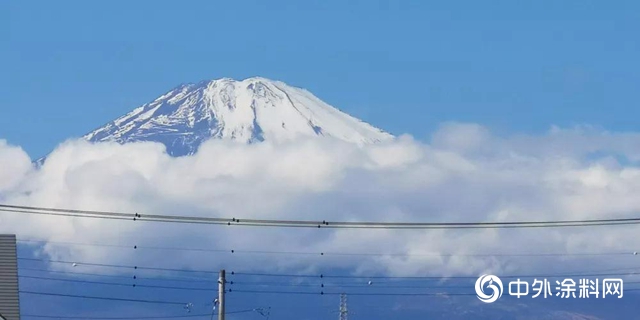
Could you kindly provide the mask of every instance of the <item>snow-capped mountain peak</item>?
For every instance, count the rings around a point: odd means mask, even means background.
[[[327,136],[359,144],[381,142],[394,137],[325,103],[306,90],[290,86],[284,83],[259,77],[253,77],[241,81],[225,78],[193,84],[184,84],[177,87],[148,103],[86,135],[86,139],[93,142],[112,141],[123,143],[138,141],[155,141],[165,144],[169,153],[175,156],[187,155],[195,152],[201,143],[210,138],[231,139],[249,143],[264,141],[285,141],[301,136]]]

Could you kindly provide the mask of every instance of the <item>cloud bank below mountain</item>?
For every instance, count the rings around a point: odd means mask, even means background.
[[[15,204],[77,209],[244,218],[297,219],[340,221],[413,221],[436,222],[553,220],[635,217],[640,210],[640,133],[611,133],[588,127],[568,129],[554,128],[544,135],[495,136],[486,128],[475,124],[449,123],[442,126],[426,144],[404,136],[393,141],[358,146],[329,138],[246,144],[221,140],[206,141],[195,155],[177,158],[168,156],[163,145],[150,142],[124,144],[110,143],[93,144],[73,139],[60,145],[41,168],[34,169],[28,156],[19,148],[0,141],[0,202]],[[482,272],[503,273],[584,270],[584,266],[610,268],[630,266],[637,258],[632,255],[640,246],[634,226],[579,228],[510,230],[291,230],[217,226],[200,226],[35,216],[0,212],[0,232],[17,233],[20,237],[91,243],[270,251],[390,253],[403,255],[347,256],[208,254],[193,252],[164,252],[102,247],[67,247],[51,243],[39,249],[41,255],[65,260],[216,269],[314,271],[339,268],[355,274],[430,275],[475,275]],[[468,256],[479,253],[549,253],[629,252],[628,256],[615,256],[604,260],[593,257],[490,257]]]

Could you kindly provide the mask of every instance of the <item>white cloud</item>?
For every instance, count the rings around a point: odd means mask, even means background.
[[[24,178],[32,168],[29,157],[21,148],[9,145],[5,140],[0,139],[0,193],[15,187],[22,182]]]
[[[24,151],[0,141],[0,198],[9,203],[52,207],[184,215],[205,215],[222,217],[283,218],[323,220],[419,221],[499,221],[583,219],[633,216],[640,211],[640,170],[633,162],[640,159],[640,134],[603,132],[592,128],[554,129],[548,135],[495,137],[484,127],[472,124],[446,124],[427,145],[405,136],[394,142],[359,147],[328,139],[303,140],[279,144],[264,143],[248,145],[225,141],[208,141],[194,157],[169,158],[160,144],[142,143],[125,145],[69,141],[56,148],[41,169],[33,171]],[[0,232],[17,232],[20,237],[88,242],[246,250],[333,252],[372,252],[405,253],[410,256],[359,256],[355,257],[210,254],[187,252],[167,252],[85,247],[64,248],[51,243],[44,252],[56,258],[114,263],[159,264],[171,267],[312,270],[329,267],[342,267],[357,273],[380,272],[405,275],[426,274],[473,274],[484,271],[517,273],[549,267],[547,258],[472,257],[464,254],[522,252],[640,251],[640,242],[633,227],[506,230],[295,230],[183,225],[48,217],[1,213]],[[594,268],[599,261],[565,260],[558,270],[577,269],[586,261]],[[609,259],[606,265],[627,266],[637,260],[633,255]]]

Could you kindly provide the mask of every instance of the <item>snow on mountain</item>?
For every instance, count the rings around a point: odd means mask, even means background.
[[[355,118],[325,103],[306,90],[290,86],[282,82],[256,77],[238,81],[226,78],[194,84],[187,84],[177,87],[149,103],[143,105],[83,137],[91,142],[114,141],[124,143],[138,141],[155,141],[166,145],[168,153],[174,156],[190,155],[196,152],[200,144],[210,138],[233,139],[248,143],[267,141],[279,142],[302,136],[328,136],[358,144],[374,143],[392,139],[393,136]]]

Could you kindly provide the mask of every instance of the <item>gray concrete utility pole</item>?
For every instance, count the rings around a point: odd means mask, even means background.
[[[218,302],[219,306],[218,311],[218,320],[225,320],[225,291],[226,277],[226,273],[224,269],[220,270],[218,284]]]

